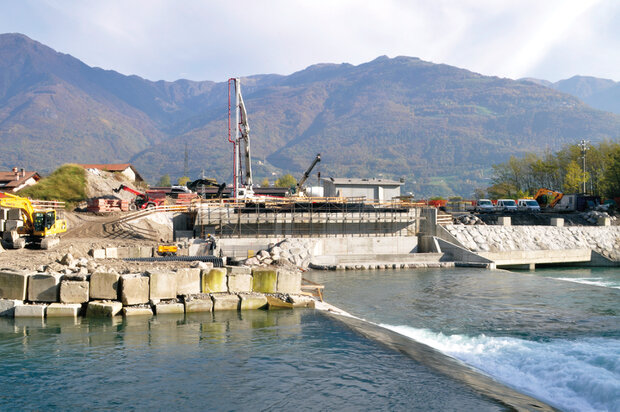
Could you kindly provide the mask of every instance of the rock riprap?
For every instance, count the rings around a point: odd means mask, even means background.
[[[620,226],[591,227],[587,226],[579,227],[528,226],[456,225],[446,225],[446,229],[464,247],[474,252],[497,252],[523,250],[544,250],[591,249],[613,260],[620,261]]]

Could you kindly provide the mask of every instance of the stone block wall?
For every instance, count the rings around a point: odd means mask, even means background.
[[[73,274],[25,272],[6,270],[0,271],[0,316],[21,317],[75,317],[84,313],[88,316],[114,316],[121,314],[126,316],[176,314],[225,310],[248,310],[265,308],[269,305],[265,294],[301,295],[301,273],[290,269],[262,267],[253,268],[228,266],[223,268],[183,268],[175,270],[155,270],[144,273],[121,275],[112,271],[105,271],[102,267],[90,274]],[[293,301],[303,300],[305,296],[298,296]]]

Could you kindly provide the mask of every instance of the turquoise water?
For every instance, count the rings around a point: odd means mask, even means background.
[[[478,393],[469,386],[446,376],[424,359],[415,359],[385,345],[380,338],[367,339],[341,323],[311,310],[216,313],[193,316],[92,320],[32,320],[0,318],[0,410],[171,410],[199,409],[204,410],[286,409],[315,410],[505,410],[501,404]],[[620,289],[614,288],[617,270],[566,269],[516,273],[473,269],[427,269],[402,271],[310,272],[304,276],[326,285],[325,300],[354,314],[442,352],[439,357],[458,359],[507,386],[568,411],[620,410]],[[597,278],[601,285],[584,284],[581,280]]]
[[[502,406],[400,354],[359,336],[339,324],[311,310],[219,313],[185,317],[169,316],[150,319],[58,321],[0,319],[0,410],[274,410],[473,410],[487,411],[504,410]]]
[[[404,271],[316,272],[305,274],[308,278],[326,284],[326,300],[360,317],[428,345],[479,370],[506,385],[564,410],[584,411],[595,410],[620,411],[620,290],[556,279],[568,277],[583,278],[592,276],[590,269],[570,269],[527,272],[490,271],[464,268],[460,269],[428,269]],[[615,270],[595,271],[595,276],[612,279],[619,275]]]

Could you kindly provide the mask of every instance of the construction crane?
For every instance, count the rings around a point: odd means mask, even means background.
[[[116,193],[118,193],[122,190],[128,191],[136,196],[133,203],[129,206],[131,210],[144,209],[150,209],[164,204],[165,200],[164,198],[151,198],[148,194],[140,192],[129,187],[124,185],[120,185],[119,187],[112,190]]]
[[[241,86],[239,78],[230,78],[228,81],[228,127],[229,125],[228,138],[229,142],[233,143],[233,196],[236,198],[254,198],[254,193],[252,187],[253,183],[251,165],[250,134],[250,129],[247,116],[247,111],[241,93]],[[234,87],[236,124],[235,128],[234,139],[232,133],[232,107],[231,103],[232,99],[232,87]],[[242,155],[241,145],[244,146]],[[245,163],[245,172],[243,166]]]
[[[11,247],[17,249],[25,247],[28,243],[43,249],[49,249],[55,246],[59,243],[59,239],[55,236],[60,233],[66,232],[67,228],[66,220],[57,218],[56,210],[52,209],[39,210],[35,211],[34,207],[29,199],[6,193],[0,191],[0,207],[12,209],[20,209],[24,225],[17,228],[11,236]]]
[[[311,172],[314,168],[321,160],[321,155],[320,153],[316,155],[314,160],[307,170],[304,173],[301,179],[297,182],[296,186],[291,188],[291,195],[300,196],[305,196],[303,185],[307,180]]]

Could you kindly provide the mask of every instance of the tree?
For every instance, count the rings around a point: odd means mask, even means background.
[[[564,179],[564,183],[563,187],[565,192],[572,193],[579,193],[582,189],[582,185],[590,179],[589,172],[584,174],[582,169],[577,162],[573,160],[567,165],[566,172]]]
[[[169,174],[164,174],[159,180],[157,184],[158,187],[169,187],[171,186],[171,182]]]
[[[277,179],[275,183],[275,187],[290,187],[295,186],[297,182],[295,178],[290,174],[287,174]]]
[[[620,197],[620,146],[617,146],[611,153],[609,156],[608,163],[604,172],[601,184],[603,193],[608,198]]]
[[[266,176],[261,182],[260,186],[263,187],[269,187],[270,185],[269,179]]]
[[[191,179],[189,177],[185,176],[181,177],[177,180],[178,185],[183,186],[185,186]]]

